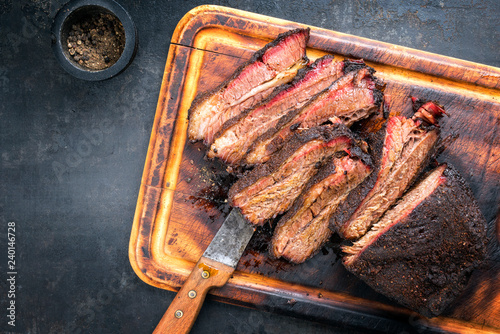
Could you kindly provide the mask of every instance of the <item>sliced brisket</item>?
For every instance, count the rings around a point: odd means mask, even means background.
[[[292,207],[279,221],[272,238],[271,253],[276,258],[283,257],[294,263],[302,263],[317,252],[330,237],[332,233],[329,227],[329,219],[332,213],[345,198],[350,190],[354,188],[368,176],[372,168],[357,157],[344,156],[339,158],[336,157],[326,163],[316,175],[309,181],[301,195],[297,199]]]
[[[358,66],[348,65],[344,66],[349,72],[335,81],[330,87],[319,94],[301,108],[294,109],[279,120],[275,127],[269,127],[266,132],[256,139],[246,157],[246,163],[251,165],[267,161],[273,153],[279,150],[297,128],[307,128],[317,126],[327,121],[334,116],[343,121],[348,127],[357,121],[366,118],[379,109],[383,94],[376,87],[376,80],[372,75],[374,70],[363,63],[354,63]],[[346,60],[347,64],[352,64],[351,60]]]
[[[215,139],[207,154],[209,158],[218,157],[227,163],[235,165],[239,163],[246,153],[249,147],[257,137],[271,128],[274,128],[282,116],[286,115],[291,110],[297,108],[303,105],[317,94],[330,85],[343,73],[344,62],[335,62],[332,56],[327,55],[319,59],[311,65],[301,70],[295,80],[290,84],[281,86],[279,92],[269,97],[268,100],[251,110],[247,110],[224,124],[223,128],[216,134]]]
[[[428,126],[421,118],[408,119],[401,116],[396,116],[388,119],[381,159],[378,164],[376,180],[373,184],[373,180],[368,180],[373,186],[360,203],[351,202],[350,204],[356,208],[348,220],[344,221],[334,218],[340,235],[347,239],[356,239],[362,236],[383,214],[405,191],[428,163],[436,148],[440,133],[438,127],[432,125]],[[435,118],[440,116],[437,112]]]
[[[235,72],[232,77],[217,87],[214,91],[203,94],[194,100],[189,111],[189,121],[188,134],[190,140],[203,140],[207,145],[213,141],[213,137],[226,121],[236,116],[243,111],[257,104],[270,95],[277,86],[290,81],[294,78],[298,70],[306,65],[307,61],[305,48],[309,37],[309,29],[296,29],[280,35],[276,39],[254,54],[252,58]]]
[[[278,154],[274,155],[268,162],[257,167],[236,182],[231,188],[228,195],[231,206],[240,208],[244,216],[253,224],[261,225],[268,220],[275,217],[289,209],[308,181],[317,171],[323,161],[338,152],[351,148],[357,142],[351,131],[341,123],[336,125],[316,127],[297,133]]]
[[[457,171],[443,164],[431,172],[403,197],[395,207],[388,211],[372,228],[369,232],[351,246],[344,246],[343,250],[347,255],[343,258],[346,268],[357,275],[375,290],[428,317],[437,316],[464,290],[472,271],[484,257],[486,250],[486,222],[469,188]]]

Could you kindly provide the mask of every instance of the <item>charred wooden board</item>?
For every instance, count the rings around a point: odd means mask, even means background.
[[[339,244],[332,241],[317,255],[301,265],[293,265],[283,260],[270,259],[267,250],[272,231],[268,226],[258,231],[247,248],[233,277],[225,287],[212,291],[216,299],[230,303],[297,315],[328,322],[340,322],[350,326],[391,332],[422,330],[469,332],[500,330],[500,290],[498,285],[500,274],[500,253],[498,249],[498,211],[500,180],[500,69],[326,30],[311,27],[311,34],[307,54],[313,60],[327,53],[333,54],[339,60],[348,57],[362,58],[377,71],[377,76],[387,82],[385,93],[391,97],[391,113],[409,115],[411,111],[410,96],[439,101],[451,116],[442,120],[442,135],[459,134],[458,139],[440,156],[440,161],[447,161],[456,166],[469,183],[489,224],[490,247],[488,260],[473,276],[468,289],[440,318],[426,319],[399,306],[373,291],[346,271],[339,260]],[[188,108],[196,95],[214,88],[259,49],[282,32],[305,25],[223,7],[203,6],[191,10],[179,23],[171,41],[140,189],[130,242],[129,253],[132,266],[141,279],[154,286],[170,290],[178,290],[222,223],[229,210],[226,198],[228,189],[234,178],[227,173],[221,163],[204,159],[206,148],[200,143],[192,144],[187,141]],[[372,118],[365,123],[365,128],[378,128],[382,119]]]

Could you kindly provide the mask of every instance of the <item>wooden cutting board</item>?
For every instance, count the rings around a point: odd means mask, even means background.
[[[489,224],[489,256],[484,266],[474,272],[468,289],[441,317],[430,319],[423,318],[376,293],[344,269],[340,260],[339,239],[335,237],[319,254],[301,265],[292,265],[283,260],[273,260],[268,257],[267,247],[272,230],[269,226],[260,229],[250,242],[233,276],[225,287],[212,291],[215,300],[329,322],[339,322],[352,327],[392,332],[401,331],[443,330],[454,332],[495,332],[500,330],[500,259],[498,247],[500,168],[500,69],[322,29],[311,26],[311,35],[306,55],[313,60],[328,53],[341,60],[346,57],[361,58],[377,70],[376,75],[387,83],[385,93],[391,97],[390,112],[408,114],[411,109],[410,96],[440,101],[450,115],[442,120],[442,135],[459,134],[458,138],[438,159],[453,164],[468,181]],[[226,199],[228,187],[234,179],[220,162],[204,160],[205,149],[201,143],[193,144],[186,140],[188,109],[196,94],[215,88],[256,51],[281,33],[304,25],[233,9],[215,6],[201,6],[190,11],[179,23],[172,37],[161,88],[134,219],[129,248],[130,261],[137,275],[148,284],[173,291],[178,290],[222,223],[229,210]]]

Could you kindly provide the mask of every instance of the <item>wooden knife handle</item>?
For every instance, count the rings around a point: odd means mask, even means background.
[[[234,271],[232,267],[216,262],[202,256],[195,266],[192,272],[183,285],[172,302],[152,334],[159,334],[188,333],[192,327],[198,315],[207,293],[211,288],[223,286],[231,276]]]

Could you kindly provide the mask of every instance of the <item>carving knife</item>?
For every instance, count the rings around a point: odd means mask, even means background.
[[[214,287],[220,287],[224,285],[232,275],[243,253],[256,228],[250,224],[242,215],[239,209],[236,208],[231,210],[221,227],[195,266],[193,270],[175,297],[152,334],[157,334],[188,333],[192,327],[202,305],[208,291]]]

